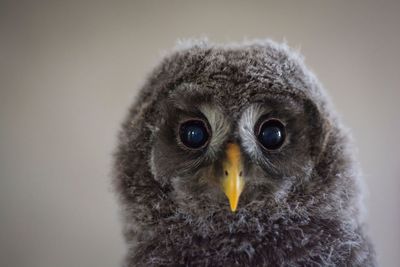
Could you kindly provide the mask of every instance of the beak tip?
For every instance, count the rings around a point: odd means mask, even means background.
[[[235,205],[236,204],[230,206],[232,212],[236,212],[237,208],[237,204]]]

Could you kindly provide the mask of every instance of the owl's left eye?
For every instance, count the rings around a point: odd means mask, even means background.
[[[181,124],[179,130],[179,136],[182,143],[186,146],[193,149],[196,149],[204,147],[209,139],[209,132],[207,127],[205,123],[201,120],[190,120]]]
[[[279,148],[283,145],[286,136],[285,127],[282,122],[276,119],[271,119],[263,121],[260,125],[257,135],[258,142],[259,141],[262,145],[263,147],[269,150],[275,150]]]

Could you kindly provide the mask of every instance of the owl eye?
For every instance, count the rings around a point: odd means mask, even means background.
[[[270,119],[264,121],[260,124],[259,129],[257,136],[258,141],[262,144],[263,147],[269,150],[274,150],[280,148],[283,144],[286,136],[285,127],[279,120],[275,119]]]
[[[195,149],[203,147],[207,142],[209,138],[209,132],[207,127],[203,121],[201,120],[190,120],[181,124],[179,130],[179,136],[182,143],[186,146],[190,148]]]

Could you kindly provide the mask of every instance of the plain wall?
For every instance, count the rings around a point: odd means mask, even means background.
[[[170,49],[179,38],[208,36],[211,41],[225,42],[267,37],[279,41],[286,40],[292,47],[299,48],[306,58],[307,65],[313,69],[330,94],[346,125],[352,129],[366,185],[369,190],[365,203],[368,209],[369,232],[374,242],[382,266],[400,266],[400,141],[399,103],[400,99],[400,1],[224,1],[141,1],[106,1],[0,1],[0,266],[30,267],[119,266],[125,250],[118,213],[118,205],[110,184],[111,158],[120,124],[129,106],[148,73],[166,50]]]

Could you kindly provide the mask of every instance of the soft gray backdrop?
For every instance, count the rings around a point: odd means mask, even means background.
[[[211,40],[222,42],[268,37],[280,41],[285,39],[292,46],[300,49],[306,58],[306,62],[317,74],[328,90],[345,122],[353,131],[369,195],[365,202],[368,208],[369,231],[375,243],[381,266],[399,266],[400,262],[400,121],[399,116],[400,86],[400,2],[380,1],[285,1],[263,2],[233,1],[226,2],[150,1],[137,2],[39,1],[0,1],[0,266],[21,267],[43,267],[118,266],[125,249],[121,238],[117,204],[110,185],[111,154],[115,144],[117,131],[128,107],[146,75],[165,51],[173,46],[178,38],[208,36]]]

